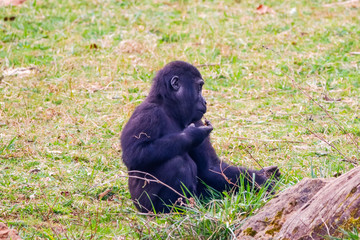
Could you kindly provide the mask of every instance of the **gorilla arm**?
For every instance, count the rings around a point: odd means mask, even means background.
[[[123,152],[123,160],[129,170],[146,170],[160,164],[177,156],[188,152],[192,148],[198,146],[210,133],[213,127],[203,126],[195,127],[193,124],[189,126],[182,131],[168,134],[161,136],[162,128],[166,127],[165,119],[153,111],[152,115],[146,116],[136,116],[136,114],[130,119],[121,136],[121,141]],[[154,116],[149,121],[149,116]]]

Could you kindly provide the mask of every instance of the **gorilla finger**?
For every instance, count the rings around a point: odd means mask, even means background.
[[[212,126],[211,122],[209,120],[205,119],[205,124],[203,125],[208,126]]]
[[[213,129],[213,127],[211,126],[202,126],[198,128],[202,129],[205,130],[205,131],[210,133]]]

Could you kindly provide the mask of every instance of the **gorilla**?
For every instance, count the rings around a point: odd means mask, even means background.
[[[220,192],[226,191],[238,186],[238,182],[242,175],[244,184],[253,184],[258,187],[267,185],[267,191],[271,191],[272,187],[269,179],[269,173],[279,177],[280,173],[275,165],[258,171],[230,165],[220,160],[211,144],[209,135],[213,128],[210,122],[201,120],[207,109],[205,100],[202,94],[204,81],[198,69],[191,64],[181,61],[175,61],[168,64],[158,72],[154,79],[150,92],[144,101],[137,107],[124,128],[121,135],[122,158],[128,170],[129,176],[128,184],[132,200],[139,211],[146,213],[151,212],[170,212],[173,206],[180,203],[186,194],[203,198],[209,197],[208,192],[208,186]]]

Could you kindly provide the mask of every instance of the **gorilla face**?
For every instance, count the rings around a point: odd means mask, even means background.
[[[202,89],[204,82],[201,75],[195,75],[188,72],[185,72],[179,76],[178,75],[172,76],[170,82],[171,90],[173,91],[176,104],[173,106],[178,106],[179,113],[184,120],[183,124],[187,125],[193,122],[200,120],[206,112],[206,102],[202,94]]]
[[[207,108],[206,107],[206,101],[202,95],[202,86],[204,85],[204,81],[201,79],[197,79],[199,80],[195,81],[195,87],[193,87],[197,90],[196,97],[197,95],[197,99],[194,101],[196,102],[192,122],[195,122],[201,119],[206,112]]]

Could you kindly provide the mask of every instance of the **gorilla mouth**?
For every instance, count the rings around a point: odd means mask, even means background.
[[[206,112],[206,110],[198,110],[198,112],[202,115],[204,115]]]
[[[192,120],[196,121],[200,120],[204,115],[206,112],[207,111],[198,110],[194,116],[194,119]]]

